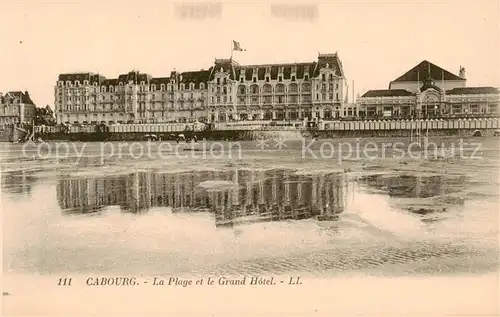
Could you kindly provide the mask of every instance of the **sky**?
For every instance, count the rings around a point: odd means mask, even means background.
[[[232,1],[220,2],[220,10],[206,18],[194,17],[186,18],[179,15],[178,6],[193,6],[204,1],[194,3],[152,0],[64,0],[57,1],[1,0],[0,6],[0,92],[27,90],[37,106],[53,105],[55,84],[60,73],[83,72],[98,72],[110,79],[133,69],[156,76],[168,76],[172,70],[184,71],[206,69],[212,66],[215,58],[228,58],[231,54],[231,40],[237,40],[247,52],[234,52],[233,58],[240,64],[263,64],[287,62],[311,62],[316,60],[318,53],[338,53],[350,86],[349,98],[352,97],[352,80],[355,94],[362,94],[370,89],[387,89],[390,82],[425,59],[455,74],[461,65],[465,67],[468,86],[500,86],[499,71],[500,4],[498,0],[396,1],[346,1],[300,2]],[[287,10],[317,12],[310,19],[290,18],[285,19],[283,5],[288,5]]]

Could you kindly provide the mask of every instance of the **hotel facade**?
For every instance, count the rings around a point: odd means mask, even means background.
[[[369,90],[356,100],[358,118],[369,119],[411,119],[467,117],[498,117],[500,109],[500,92],[498,88],[492,87],[467,87],[464,67],[459,67],[459,75],[454,74],[428,61],[424,60],[401,76],[390,82],[388,89],[378,90]]]
[[[313,121],[338,119],[342,116],[348,106],[345,101],[347,93],[346,80],[340,57],[336,54],[319,54],[315,62],[302,63],[247,65],[240,65],[232,59],[216,59],[213,66],[206,70],[183,72],[172,71],[168,77],[153,77],[148,74],[135,71],[120,75],[113,80],[92,72],[82,73],[60,74],[55,89],[55,116],[58,124],[136,123],[187,122],[227,122],[241,120],[272,120],[295,121],[306,120]],[[352,113],[356,110],[354,104],[348,113]]]
[[[5,94],[0,92],[0,126],[8,125],[13,124],[31,124],[35,116],[35,105],[33,101],[32,101],[28,92],[16,91],[12,91]]]

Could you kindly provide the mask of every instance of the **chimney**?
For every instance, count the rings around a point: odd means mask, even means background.
[[[466,72],[464,67],[462,66],[460,66],[459,73],[459,77],[463,79],[466,79],[465,74],[466,76]]]

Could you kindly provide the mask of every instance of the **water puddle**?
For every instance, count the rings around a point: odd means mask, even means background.
[[[172,208],[173,213],[207,211],[214,215],[216,226],[224,227],[258,222],[307,219],[312,218],[322,221],[334,220],[343,212],[346,206],[345,198],[348,190],[347,179],[344,173],[315,174],[313,175],[297,174],[295,170],[279,169],[269,170],[232,170],[218,171],[214,170],[173,173],[140,172],[104,177],[92,177],[68,178],[59,180],[57,186],[57,195],[59,204],[64,213],[68,214],[98,212],[109,206],[119,206],[123,212],[137,213],[146,212],[152,208],[159,207]]]

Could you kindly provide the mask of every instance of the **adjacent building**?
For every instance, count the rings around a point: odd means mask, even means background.
[[[317,121],[321,119],[329,120],[341,117],[345,111],[346,81],[341,61],[337,53],[333,54],[319,54],[316,61],[304,63],[241,65],[232,59],[216,59],[213,66],[205,70],[182,72],[172,71],[168,77],[156,77],[137,71],[119,75],[117,79],[108,79],[102,75],[90,72],[84,73],[60,74],[55,89],[55,112],[57,123],[148,123],[171,122],[223,122],[239,120],[302,120]]]
[[[357,105],[358,117],[370,119],[375,118],[423,118],[469,116],[495,116],[499,115],[500,92],[498,88],[492,87],[466,87],[465,67],[460,66],[458,76],[428,61],[424,60],[401,76],[390,82],[389,89],[368,91],[357,99]]]
[[[16,91],[8,92],[4,95],[4,94],[0,92],[0,126],[14,124],[31,124],[33,121],[35,113],[35,105],[33,101],[32,101],[28,92]]]

